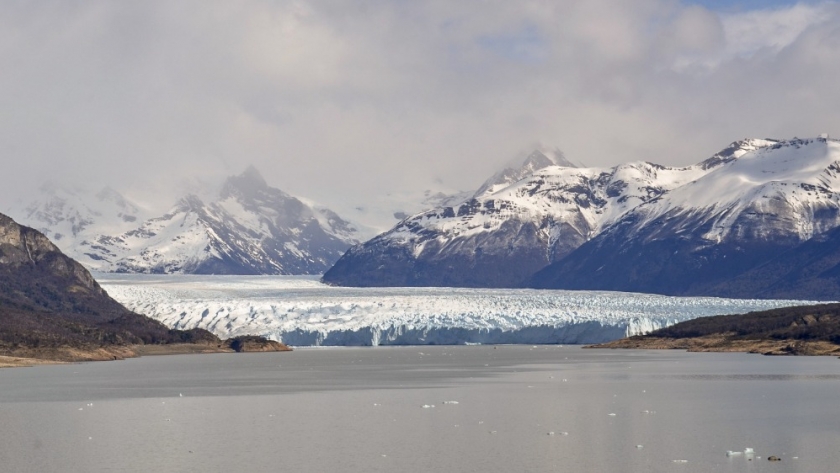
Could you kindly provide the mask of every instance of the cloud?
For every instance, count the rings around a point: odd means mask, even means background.
[[[536,140],[563,149],[571,159],[599,167],[639,159],[680,166],[702,160],[733,140],[748,136],[813,136],[824,131],[837,135],[840,94],[833,80],[840,72],[840,10],[835,2],[728,12],[668,0],[468,1],[214,1],[70,2],[60,0],[36,2],[10,1],[0,3],[0,118],[0,200],[25,193],[44,179],[68,179],[132,190],[138,196],[168,204],[185,191],[184,178],[212,181],[254,163],[272,184],[340,209],[385,199],[386,193],[426,188],[437,179],[450,188],[470,189]]]

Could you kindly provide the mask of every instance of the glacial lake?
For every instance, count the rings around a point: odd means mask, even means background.
[[[632,351],[592,350],[574,346],[505,345],[338,348],[307,348],[288,353],[159,356],[108,362],[0,369],[0,470],[14,472],[216,472],[228,471],[369,472],[820,472],[837,471],[840,464],[840,360],[834,358],[772,357],[744,354],[696,354],[674,351]],[[772,454],[783,459],[779,463],[766,460]]]

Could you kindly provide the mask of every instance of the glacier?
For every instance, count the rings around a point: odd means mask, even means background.
[[[294,346],[354,346],[464,344],[577,344],[598,343],[647,332],[683,321],[703,316],[739,313],[787,306],[810,304],[814,301],[737,299],[706,297],[676,297],[636,293],[519,289],[484,289],[421,287],[354,288],[329,286],[319,282],[318,276],[218,276],[124,274],[102,273],[95,276],[109,295],[133,311],[147,315],[175,329],[204,328],[223,338],[249,334],[260,335]]]

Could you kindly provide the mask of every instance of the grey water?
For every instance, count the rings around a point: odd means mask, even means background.
[[[615,351],[553,346],[425,346],[401,347],[302,349],[287,353],[160,356],[110,362],[45,366],[0,370],[0,472],[193,472],[237,471],[360,472],[511,472],[567,471],[590,472],[840,472],[840,361],[835,358],[766,357],[746,354],[696,354],[673,351]],[[770,455],[781,457],[781,462],[768,462]],[[753,455],[742,454],[747,447],[755,449]]]

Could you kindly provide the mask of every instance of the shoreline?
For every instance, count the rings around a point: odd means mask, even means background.
[[[83,349],[66,347],[36,350],[29,349],[21,351],[16,354],[0,354],[0,368],[30,367],[41,365],[68,364],[87,362],[110,361],[116,361],[147,356],[160,356],[196,354],[280,352],[293,350],[289,347],[275,342],[266,344],[258,343],[246,344],[238,351],[225,344],[195,344],[181,343],[162,345],[134,345],[111,347],[101,347],[93,349]]]
[[[587,345],[583,348],[602,349],[639,349],[662,350],[685,350],[689,352],[732,352],[762,354],[768,356],[840,356],[840,345],[824,341],[784,340],[736,340],[723,335],[708,336],[687,338],[676,338],[641,336],[635,336],[601,344]]]

